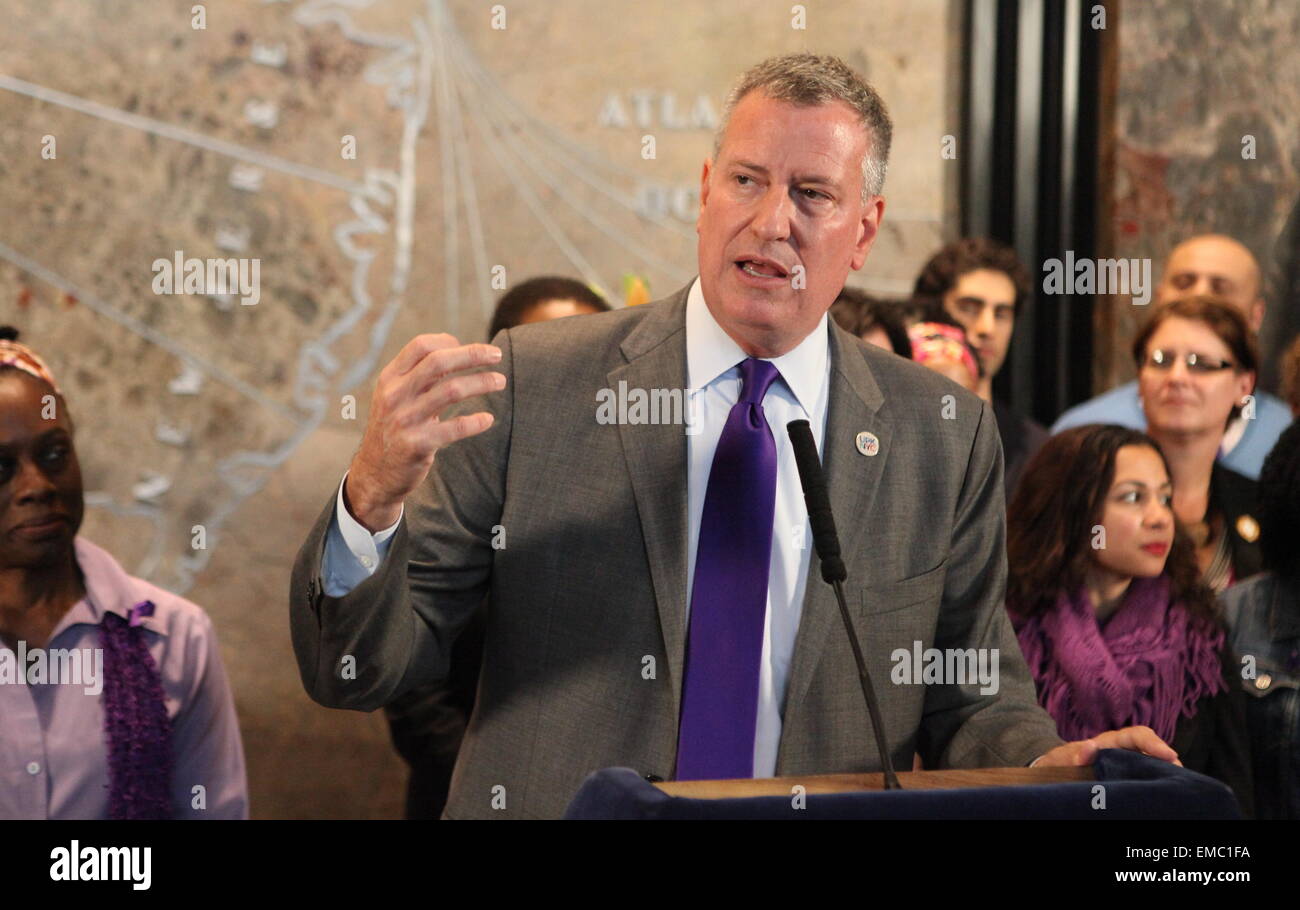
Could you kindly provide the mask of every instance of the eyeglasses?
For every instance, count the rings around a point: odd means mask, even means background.
[[[1192,352],[1180,356],[1190,373],[1206,374],[1234,368],[1235,364],[1230,361],[1211,358]],[[1158,349],[1150,352],[1142,362],[1142,366],[1165,372],[1173,367],[1174,361],[1180,357],[1176,352]]]

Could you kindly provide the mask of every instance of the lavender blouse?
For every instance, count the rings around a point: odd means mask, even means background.
[[[241,819],[249,817],[243,750],[233,701],[210,618],[196,604],[128,574],[109,553],[82,537],[75,538],[75,555],[85,578],[87,594],[66,613],[43,648],[0,642],[0,819],[92,819],[108,817],[109,780],[102,704],[103,668],[99,625],[106,610],[126,618],[131,606],[145,599],[155,602],[154,615],[143,619],[150,651],[158,667],[172,729],[174,760],[172,807],[176,818]]]

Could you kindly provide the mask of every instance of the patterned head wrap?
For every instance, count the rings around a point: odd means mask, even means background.
[[[979,381],[979,369],[965,339],[964,333],[959,328],[941,323],[923,322],[908,328],[908,334],[912,345],[913,359],[921,364],[929,360],[944,359],[961,362],[967,367],[974,382]]]
[[[63,395],[45,362],[29,347],[15,340],[0,336],[0,367],[12,366],[48,383],[59,396]],[[17,334],[10,330],[5,334]]]

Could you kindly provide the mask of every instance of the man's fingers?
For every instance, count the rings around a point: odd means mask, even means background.
[[[1090,765],[1094,762],[1098,749],[1097,743],[1092,740],[1085,740],[1072,744],[1076,747],[1074,755],[1074,764],[1077,766],[1083,766]]]
[[[441,378],[458,372],[497,363],[501,360],[501,349],[485,344],[475,344],[448,348],[442,348],[429,352],[407,372],[402,381],[403,393],[419,395],[435,385]]]
[[[495,372],[454,375],[444,379],[427,391],[411,404],[408,420],[412,423],[419,423],[439,417],[446,408],[460,401],[501,390],[505,387],[506,380],[503,374]]]
[[[444,334],[423,334],[415,336],[405,345],[393,360],[390,365],[397,376],[404,375],[429,354],[442,349],[458,347],[460,343],[453,335]]]
[[[430,435],[439,449],[458,441],[480,433],[491,427],[494,422],[494,416],[488,412],[479,412],[471,415],[463,415],[447,421],[440,421],[433,426]]]
[[[1044,754],[1037,762],[1038,767],[1067,767],[1091,764],[1096,748],[1088,741],[1076,741],[1061,745]]]
[[[1103,747],[1110,748],[1116,747],[1139,751],[1153,757],[1181,765],[1176,751],[1162,740],[1153,730],[1145,726],[1135,726],[1103,734],[1097,738],[1103,741]]]
[[[1175,751],[1147,726],[1136,726],[1102,733],[1090,739],[1070,742],[1057,747],[1044,754],[1037,762],[1037,766],[1077,766],[1092,765],[1099,750],[1106,748],[1121,748],[1140,752],[1182,766]]]
[[[1134,726],[1102,733],[1091,739],[1073,745],[1080,745],[1084,743],[1091,743],[1094,758],[1097,750],[1105,748],[1120,748],[1143,753],[1181,766],[1176,752],[1148,727],[1142,726]]]

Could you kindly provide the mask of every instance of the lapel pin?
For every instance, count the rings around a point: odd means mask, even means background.
[[[875,456],[879,450],[879,440],[875,435],[869,432],[863,431],[856,435],[856,445],[857,449],[862,455],[870,457]]]

